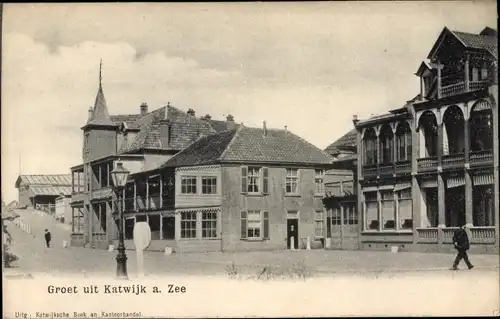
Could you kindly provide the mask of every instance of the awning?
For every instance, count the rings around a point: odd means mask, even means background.
[[[59,196],[62,194],[68,196],[66,195],[71,195],[72,189],[72,187],[65,187],[45,186],[30,186],[30,190],[34,197],[35,196]]]
[[[370,186],[372,187],[367,187],[363,188],[363,190],[361,191],[366,192],[375,192],[379,189],[375,186]]]
[[[447,188],[454,188],[462,186],[466,185],[465,184],[465,180],[463,176],[459,177],[454,177],[447,179]]]
[[[408,182],[404,183],[396,184],[395,188],[394,189],[395,192],[411,188],[412,187],[412,183],[411,182]]]
[[[392,190],[394,189],[394,185],[382,185],[378,187],[380,188],[378,189],[383,190]]]
[[[474,105],[472,111],[480,111],[489,110],[492,108],[490,103],[488,101],[484,100],[480,100]]]
[[[421,188],[436,188],[438,187],[438,183],[437,180],[422,180],[421,184]]]
[[[494,184],[494,179],[493,174],[489,173],[491,174],[486,174],[474,175],[473,178],[473,184],[477,186],[478,185],[487,185]]]

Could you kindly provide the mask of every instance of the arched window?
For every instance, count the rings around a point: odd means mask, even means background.
[[[490,103],[484,100],[479,100],[481,101],[476,102],[472,108],[469,121],[470,133],[470,151],[493,150],[493,116]]]
[[[379,149],[380,153],[380,163],[383,164],[393,163],[393,140],[394,138],[391,126],[388,124],[384,124],[381,129],[379,137],[379,141],[380,145]]]
[[[445,112],[443,118],[443,123],[444,127],[443,134],[443,154],[455,154],[464,152],[464,147],[465,143],[464,138],[464,117],[461,109],[457,106],[450,106]]]
[[[396,143],[397,161],[406,161],[411,160],[412,150],[412,139],[411,130],[409,124],[405,121],[401,121],[398,125],[396,132]]]
[[[418,128],[421,133],[421,137],[425,145],[421,145],[421,152],[420,157],[433,157],[437,156],[437,151],[438,147],[437,140],[437,121],[434,113],[430,111],[426,111],[420,116]]]
[[[367,128],[365,131],[363,140],[364,144],[364,164],[367,165],[376,165],[377,163],[377,139],[375,131],[373,128]]]

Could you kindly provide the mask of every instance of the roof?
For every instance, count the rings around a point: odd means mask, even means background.
[[[128,152],[143,149],[180,150],[187,147],[202,135],[215,133],[216,131],[208,122],[190,115],[172,106],[168,105],[141,117],[134,122],[141,129],[128,149],[122,149],[121,152]],[[161,134],[162,129],[168,129],[168,134]]]
[[[432,60],[433,56],[435,55],[442,43],[445,37],[451,35],[457,39],[465,48],[484,50],[489,52],[493,57],[498,58],[497,45],[498,37],[494,29],[486,27],[481,33],[477,34],[470,33],[459,31],[454,30],[453,32],[446,27],[444,27],[439,36],[437,40],[433,46],[428,56],[428,58]]]
[[[71,174],[57,174],[53,175],[20,175],[16,181],[15,186],[17,189],[22,181],[26,185],[47,185],[68,186],[72,186],[72,178]]]
[[[345,134],[337,140],[328,146],[325,150],[328,154],[336,154],[342,149],[356,148],[357,144],[357,136],[356,138],[357,133],[356,129],[352,129],[352,130]]]
[[[227,127],[228,122],[226,121],[215,120],[204,118],[202,118],[203,120],[208,122],[216,132],[219,132],[224,131],[228,129],[228,125]],[[239,124],[235,123],[234,124],[235,127],[239,127]]]
[[[102,87],[101,83],[99,83],[99,88],[96,97],[91,117],[88,120],[86,125],[115,126],[113,125],[117,125],[112,121],[108,112],[107,106]]]
[[[34,196],[60,196],[61,194],[66,195],[71,195],[72,190],[71,186],[62,187],[50,186],[31,186],[30,190]]]
[[[138,128],[137,124],[136,123],[137,120],[143,116],[140,114],[123,114],[121,115],[110,115],[110,117],[111,121],[117,125],[122,125],[120,124],[125,123],[128,127],[129,128]]]
[[[203,137],[199,139],[184,150],[178,153],[165,163],[162,167],[174,167],[191,166],[224,162],[278,163],[289,164],[329,164],[333,161],[332,157],[320,149],[298,136],[287,130],[275,129],[266,129],[267,135],[263,128],[253,128],[241,126],[236,129],[224,131]]]

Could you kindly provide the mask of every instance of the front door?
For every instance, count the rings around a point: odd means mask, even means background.
[[[337,249],[354,250],[358,248],[359,231],[358,218],[358,213],[354,202],[342,202],[339,206],[329,210],[327,213],[327,235],[330,239],[330,248]]]
[[[290,250],[292,237],[293,237],[294,248],[298,250],[298,242],[299,244],[298,235],[298,219],[287,219],[287,248]]]

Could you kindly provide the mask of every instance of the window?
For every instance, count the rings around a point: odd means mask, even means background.
[[[315,170],[315,193],[323,195],[325,193],[324,186],[324,170]]]
[[[248,170],[248,193],[258,193],[259,191],[260,171],[260,169],[255,167],[249,167]]]
[[[331,224],[333,225],[337,225],[337,226],[341,225],[341,221],[340,208],[335,208],[333,209],[332,210]]]
[[[72,230],[73,234],[83,234],[84,232],[84,214],[82,210],[84,208],[74,208],[73,206],[72,211]]]
[[[195,176],[182,176],[181,179],[181,193],[184,194],[196,194],[197,192],[197,180]]]
[[[349,203],[344,206],[344,224],[347,225],[357,225],[358,223],[358,215],[356,209],[356,205],[353,203]]]
[[[133,239],[133,231],[135,224],[135,217],[125,218],[124,232],[124,236],[126,240],[130,240]]]
[[[315,214],[315,236],[318,237],[323,237],[324,235],[324,213],[321,209],[321,211],[316,211]]]
[[[298,189],[298,169],[286,169],[286,194],[298,194],[299,190]]]
[[[365,131],[364,138],[364,164],[367,165],[376,165],[377,163],[377,139],[375,131],[373,128],[370,128]]]
[[[408,188],[397,192],[398,200],[399,227],[401,229],[412,229],[413,225],[412,216],[412,195],[411,188]]]
[[[217,194],[217,178],[215,177],[202,177],[202,194]]]
[[[191,211],[187,212],[182,212],[181,215],[181,238],[196,238],[196,211]]]
[[[160,233],[161,229],[160,219],[161,219],[159,214],[155,214],[153,215],[148,215],[148,222],[151,232],[151,239],[154,240],[159,240],[160,238]]]
[[[367,192],[364,194],[365,198],[365,213],[366,229],[371,230],[378,230],[379,226],[378,213],[378,207],[377,192]]]
[[[385,164],[392,163],[393,161],[393,133],[391,127],[387,124],[386,124],[382,126],[379,138],[379,142],[380,144],[379,148],[380,152],[380,162],[381,164]]]
[[[262,212],[260,211],[241,211],[241,239],[269,239],[269,217],[267,211]]]
[[[89,132],[86,132],[84,135],[84,153],[88,153],[90,149],[89,144]]]
[[[202,238],[216,238],[217,236],[217,213],[215,212],[203,212],[202,215]]]
[[[394,194],[393,191],[381,191],[381,201],[382,211],[381,213],[383,229],[396,229],[395,218]]]
[[[396,135],[396,141],[397,161],[407,161],[411,160],[412,152],[411,131],[407,122],[400,122],[397,128]]]

